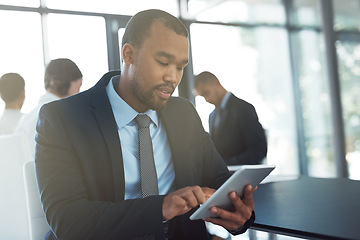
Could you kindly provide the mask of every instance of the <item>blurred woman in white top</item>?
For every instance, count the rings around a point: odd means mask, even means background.
[[[22,115],[21,111],[25,98],[25,82],[22,76],[16,73],[8,73],[3,75],[0,79],[0,96],[5,104],[5,108],[3,113],[0,118],[0,135],[5,134],[11,134],[13,133],[18,122]]]
[[[38,117],[39,112],[42,105],[52,101],[56,100],[70,96],[79,92],[82,84],[82,80],[83,76],[80,70],[76,64],[72,60],[65,58],[60,58],[51,61],[47,66],[45,71],[44,84],[46,91],[44,95],[40,97],[38,104],[30,113],[24,115],[20,120],[15,130],[15,133],[20,133],[24,134],[28,137],[30,146],[34,154],[35,152],[35,143],[36,125]]]

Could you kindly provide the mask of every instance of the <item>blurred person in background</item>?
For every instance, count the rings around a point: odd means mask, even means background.
[[[261,164],[266,156],[267,152],[267,143],[264,130],[258,119],[256,111],[253,105],[243,100],[238,98],[232,93],[226,90],[221,84],[217,77],[212,73],[206,71],[195,76],[195,89],[198,94],[204,97],[207,102],[215,105],[214,111],[210,113],[209,120],[209,131],[212,139],[217,150],[225,161],[227,165],[248,165]]]
[[[16,73],[8,73],[3,75],[0,79],[0,96],[5,104],[5,108],[3,113],[0,119],[0,134],[12,134],[14,131],[16,126],[20,119],[22,115],[21,111],[20,111],[23,105],[25,98],[25,82],[22,76]]]
[[[82,82],[83,76],[80,70],[76,64],[72,60],[65,58],[59,58],[51,61],[47,66],[45,71],[44,82],[46,93],[41,96],[37,106],[29,113],[22,116],[15,130],[15,133],[20,133],[24,134],[28,137],[30,146],[33,152],[35,152],[35,145],[36,123],[38,118],[38,114],[42,105],[50,102],[56,100],[70,96],[79,93]]]

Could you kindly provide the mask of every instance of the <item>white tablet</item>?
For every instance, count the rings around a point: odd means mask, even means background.
[[[235,191],[242,198],[244,187],[250,183],[254,189],[275,167],[274,165],[244,165],[239,167],[239,168],[220,188],[203,204],[190,216],[190,220],[202,219],[210,217],[217,217],[210,212],[210,208],[214,206],[230,211],[233,207],[232,203],[228,195],[230,192]]]

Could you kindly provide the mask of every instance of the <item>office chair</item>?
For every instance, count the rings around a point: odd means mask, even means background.
[[[43,211],[37,186],[35,175],[35,171],[34,167],[35,167],[34,161],[29,161],[24,164],[23,172],[25,185],[27,208],[29,223],[30,236],[30,240],[36,240],[43,239],[46,234],[50,229]]]
[[[0,239],[23,240],[29,239],[29,234],[27,212],[23,176],[23,166],[24,162],[32,160],[32,154],[26,137],[22,135],[0,135]]]

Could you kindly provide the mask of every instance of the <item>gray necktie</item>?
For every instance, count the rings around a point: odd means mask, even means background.
[[[144,198],[151,195],[158,195],[158,184],[156,170],[154,160],[152,143],[150,135],[150,131],[149,127],[151,119],[146,114],[140,115],[140,114],[134,119],[137,123],[138,127],[138,139],[139,155],[140,175],[141,189],[142,197]]]
[[[213,125],[212,123],[211,134],[212,136],[216,135],[217,131],[218,132],[220,124],[221,118],[223,113],[223,109],[220,108],[222,107],[218,107],[218,109],[217,107],[214,114]]]

